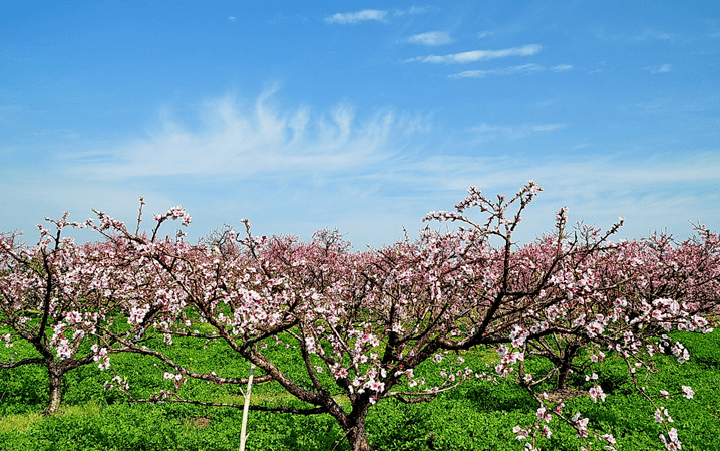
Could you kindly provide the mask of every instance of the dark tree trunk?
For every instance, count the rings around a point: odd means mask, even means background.
[[[49,384],[49,401],[44,415],[48,416],[56,413],[59,409],[62,397],[63,378],[64,372],[60,366],[54,363],[50,363],[48,366]]]
[[[572,363],[577,356],[580,348],[578,344],[573,344],[567,346],[565,350],[565,354],[562,359],[559,370],[557,384],[557,390],[563,390],[567,388],[567,383],[569,375],[572,369]]]
[[[567,388],[567,381],[569,374],[570,369],[567,365],[562,365],[559,371],[557,382],[557,387],[555,387],[559,390],[563,390]]]
[[[367,437],[364,421],[364,417],[360,422],[356,423],[356,424],[350,431],[347,437],[353,451],[372,451]]]
[[[365,421],[368,410],[370,406],[368,397],[363,397],[356,400],[351,412],[349,414],[340,412],[342,417],[335,416],[339,423],[346,433],[347,439],[353,451],[372,451],[367,437]]]

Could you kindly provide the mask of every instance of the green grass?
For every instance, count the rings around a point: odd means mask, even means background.
[[[131,404],[117,391],[105,391],[102,384],[113,376],[90,365],[72,371],[66,375],[62,412],[46,419],[40,416],[47,400],[46,375],[42,366],[32,366],[0,371],[0,449],[24,451],[115,450],[180,451],[189,450],[226,451],[239,449],[242,410],[227,408],[210,408],[181,404]],[[453,391],[441,395],[431,403],[406,405],[390,399],[371,408],[367,420],[369,439],[375,450],[523,450],[525,445],[515,439],[512,428],[517,425],[525,427],[534,424],[536,403],[528,394],[503,380],[497,385],[486,381],[470,380]],[[691,385],[696,392],[695,399],[672,398],[661,402],[673,417],[685,450],[711,451],[720,449],[720,330],[706,336],[687,333],[675,333],[694,355],[690,362],[680,366],[674,359],[661,357],[660,371],[656,378],[664,389],[676,393],[682,385]],[[600,374],[600,383],[608,395],[606,403],[595,404],[586,396],[567,401],[566,413],[582,412],[591,419],[591,425],[615,436],[621,450],[664,450],[658,436],[663,429],[652,421],[654,409],[636,393],[626,379],[622,362],[608,362]],[[344,434],[329,415],[303,416],[257,412],[250,412],[248,450],[331,450]],[[220,375],[246,377],[250,367],[221,344],[209,344],[206,350],[188,340],[180,340],[167,351],[199,371],[217,371]],[[113,355],[111,371],[127,376],[135,396],[146,396],[161,388],[169,389],[169,383],[162,380],[163,367],[153,359],[129,355]],[[238,387],[192,382],[182,388],[183,394],[199,399],[243,403]],[[573,429],[553,421],[553,437],[538,444],[545,450],[580,450],[580,444]],[[253,386],[252,403],[285,403],[302,406],[275,383]],[[467,365],[481,372],[492,359],[494,353],[480,349],[463,354]],[[278,350],[275,356],[285,370],[303,380],[303,367],[288,354]],[[19,344],[12,348],[0,348],[0,360],[32,356],[32,350]],[[436,368],[429,364],[419,370],[434,384]],[[348,450],[347,444],[342,440],[336,450]],[[576,378],[573,382],[587,389],[583,379]],[[336,399],[347,402],[338,391]]]

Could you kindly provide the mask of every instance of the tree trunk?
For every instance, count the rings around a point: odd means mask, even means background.
[[[572,364],[574,360],[577,356],[580,348],[577,344],[566,345],[565,354],[562,359],[560,365],[557,383],[557,390],[563,390],[567,388],[567,382],[570,372],[572,368]]]
[[[363,417],[350,431],[347,437],[353,451],[371,451],[367,436]]]
[[[356,399],[351,412],[347,415],[341,411],[342,418],[337,416],[336,418],[346,434],[347,439],[353,451],[372,451],[367,437],[365,421],[368,409],[370,406],[368,397]]]
[[[567,365],[562,365],[559,371],[557,382],[557,385],[556,389],[561,390],[563,390],[567,388],[567,381],[569,374],[570,367],[566,366]]]
[[[58,365],[54,363],[50,363],[48,366],[49,384],[49,401],[46,410],[43,415],[48,416],[54,414],[58,411],[61,401],[62,395],[63,375],[64,373]]]

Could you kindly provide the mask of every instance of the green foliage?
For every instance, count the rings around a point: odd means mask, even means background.
[[[128,376],[134,395],[145,396],[170,384],[161,377],[166,369],[154,359],[126,354],[112,355],[112,370],[102,372],[93,364],[68,372],[65,382],[62,413],[48,418],[39,417],[47,400],[45,369],[38,364],[0,371],[0,449],[11,451],[74,451],[107,450],[188,451],[193,450],[222,451],[238,449],[242,410],[229,408],[207,408],[183,404],[130,404],[119,392],[103,390],[103,384],[113,377],[112,371]],[[517,425],[526,427],[534,423],[537,403],[530,395],[502,379],[496,384],[483,379],[474,379],[451,391],[441,394],[432,403],[404,404],[392,399],[382,401],[369,412],[367,422],[369,439],[374,449],[393,451],[418,450],[524,450],[524,443],[516,440],[511,428]],[[673,334],[690,348],[692,359],[683,366],[667,355],[659,360],[659,382],[664,387],[649,387],[656,392],[662,388],[677,394],[683,385],[691,385],[696,393],[692,401],[678,397],[659,402],[670,410],[685,450],[720,451],[720,443],[716,439],[720,429],[720,330],[706,336],[688,333]],[[590,418],[591,425],[617,437],[619,450],[663,450],[657,436],[663,432],[661,425],[653,423],[653,408],[628,384],[623,362],[610,360],[603,365],[599,382],[608,394],[606,402],[595,404],[585,395],[566,400],[567,413],[579,411]],[[335,421],[327,415],[301,416],[260,412],[250,412],[248,450],[333,450],[349,450],[348,445]],[[245,377],[250,367],[221,343],[210,343],[207,348],[188,339],[179,341],[166,351],[197,371],[216,371],[228,376]],[[213,385],[192,380],[180,389],[184,395],[198,399],[243,402],[238,387]],[[574,429],[553,420],[553,436],[537,443],[543,449],[576,451],[581,448]],[[260,384],[253,388],[253,403],[303,405],[290,397],[276,384]],[[493,358],[493,351],[480,349],[462,354],[468,366],[483,371]],[[30,357],[33,351],[19,346],[0,349],[0,359]],[[303,364],[278,350],[278,358],[286,369],[299,375],[304,372]],[[427,363],[419,369],[431,384],[438,369]],[[574,388],[588,389],[584,379],[576,378],[569,381]],[[542,361],[527,365],[546,365]]]

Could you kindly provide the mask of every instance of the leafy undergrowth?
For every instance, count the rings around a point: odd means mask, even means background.
[[[103,384],[113,376],[109,371],[101,372],[94,366],[82,367],[67,374],[64,388],[62,413],[46,419],[40,415],[47,401],[46,375],[40,366],[28,366],[0,371],[0,449],[21,451],[148,450],[209,450],[225,451],[239,449],[242,410],[230,408],[210,408],[181,404],[130,404],[121,393],[103,390]],[[507,382],[493,383],[474,378],[430,403],[408,405],[389,399],[371,409],[367,421],[371,445],[378,450],[524,450],[524,443],[516,440],[512,428],[517,425],[525,427],[534,424],[537,405],[531,396]],[[663,359],[657,378],[668,390],[680,391],[681,385],[691,385],[695,392],[694,399],[673,398],[660,401],[661,405],[668,408],[685,450],[710,451],[720,448],[720,330],[705,336],[688,333],[674,333],[690,350],[693,358],[682,366],[672,358]],[[620,450],[664,450],[657,436],[664,431],[653,420],[654,409],[628,384],[623,362],[607,362],[598,380],[608,395],[605,403],[595,404],[585,395],[567,401],[566,413],[582,412],[596,428],[615,436]],[[328,415],[302,416],[257,412],[250,412],[248,450],[349,450],[342,432]],[[168,385],[162,378],[163,368],[154,360],[131,355],[115,355],[111,370],[127,377],[137,396],[145,396]],[[207,349],[178,346],[178,356],[198,369],[242,377],[247,374],[248,367],[220,344],[210,344]],[[219,387],[202,383],[191,383],[181,389],[187,397],[243,403],[238,387]],[[543,450],[579,450],[581,445],[574,430],[553,420],[553,436],[538,443]],[[253,404],[280,402],[301,407],[275,383],[253,387]],[[488,351],[464,353],[467,366],[483,371],[488,361]],[[0,350],[1,360],[32,356],[32,351],[21,347]],[[300,374],[303,368],[296,362],[288,361],[283,364]],[[581,389],[588,389],[581,378],[572,381]]]

